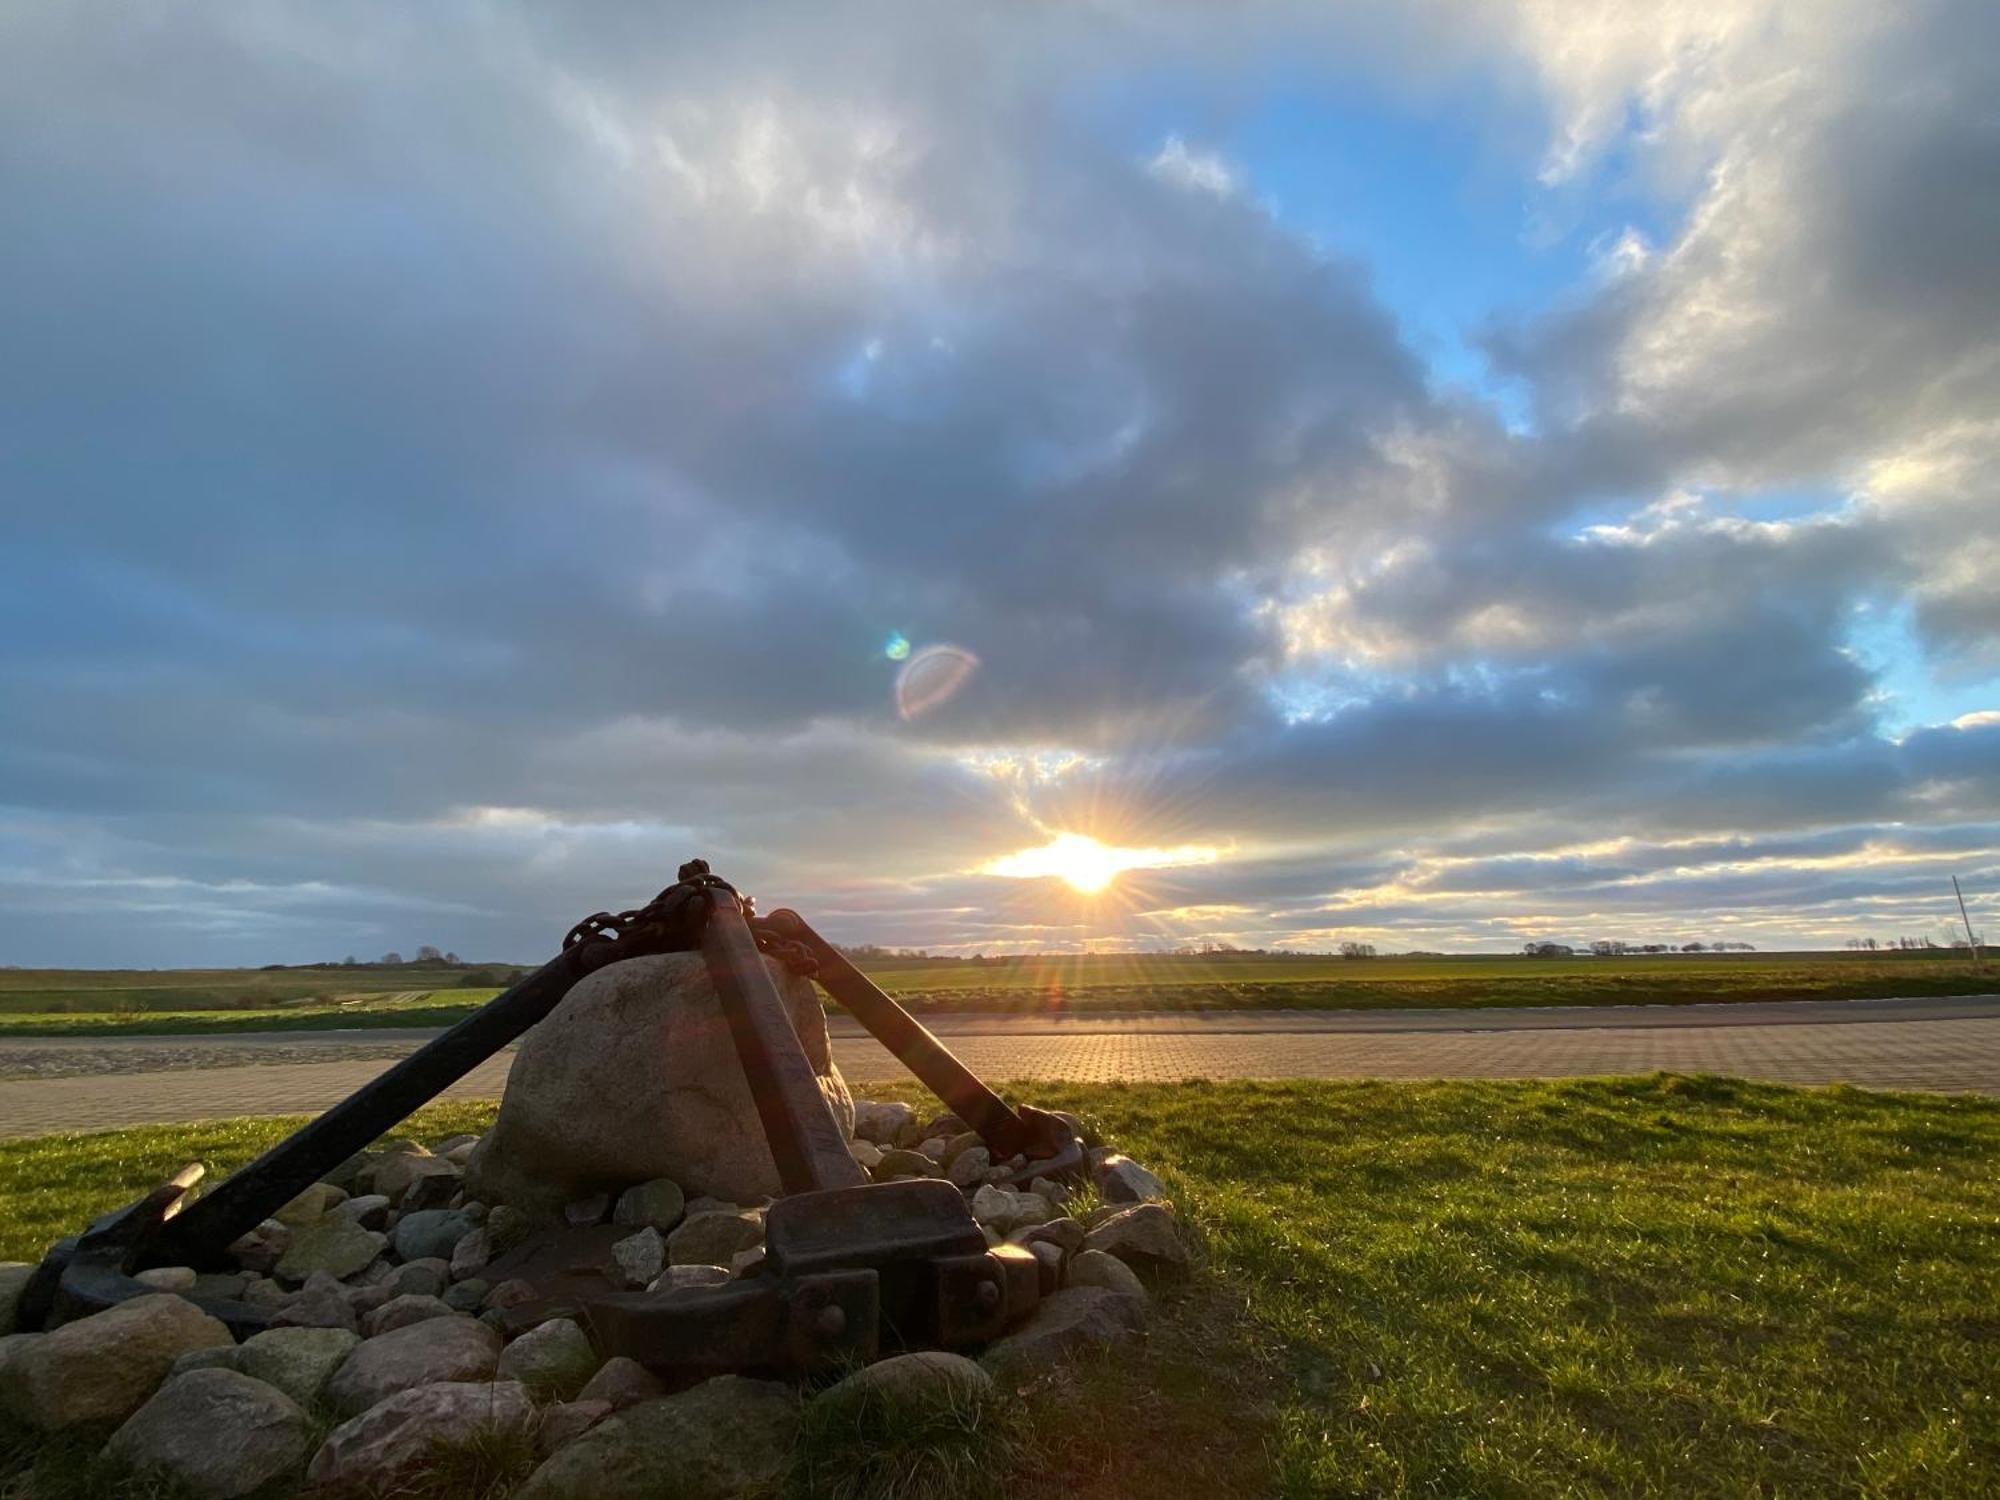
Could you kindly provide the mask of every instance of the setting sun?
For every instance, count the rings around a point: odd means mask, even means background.
[[[1218,851],[1207,846],[1183,846],[1175,848],[1127,848],[1108,845],[1089,835],[1063,832],[1044,845],[1000,857],[980,867],[979,873],[1022,879],[1054,877],[1062,880],[1081,894],[1096,894],[1106,889],[1119,874],[1127,870],[1161,868],[1213,863]]]

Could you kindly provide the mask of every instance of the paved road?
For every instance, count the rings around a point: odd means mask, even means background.
[[[970,1067],[992,1080],[1167,1081],[1190,1078],[1381,1077],[1549,1077],[1673,1070],[1725,1073],[1776,1081],[2000,1093],[2000,995],[1966,998],[1736,1005],[1339,1012],[1181,1012],[1055,1019],[1014,1015],[938,1018],[933,1025]],[[12,1039],[0,1043],[0,1137],[237,1114],[307,1112],[325,1108],[435,1033],[361,1031],[156,1038]],[[849,1079],[862,1084],[904,1076],[900,1064],[841,1017],[834,1026],[836,1059]],[[502,1054],[460,1081],[449,1097],[491,1097],[500,1092],[511,1057]]]

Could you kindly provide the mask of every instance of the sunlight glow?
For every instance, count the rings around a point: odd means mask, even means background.
[[[1088,835],[1062,832],[1046,844],[997,858],[979,867],[978,873],[1021,879],[1057,877],[1081,894],[1095,894],[1107,888],[1118,875],[1127,870],[1180,867],[1213,863],[1219,855],[1214,847],[1189,845],[1172,848],[1130,848],[1110,846]]]

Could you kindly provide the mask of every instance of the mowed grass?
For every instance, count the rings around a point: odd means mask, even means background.
[[[1048,1014],[1164,1009],[1366,1009],[1701,1003],[1979,994],[2000,991],[2000,968],[1950,956],[1820,953],[1776,953],[1557,959],[1493,956],[1356,960],[1272,955],[1089,954],[1015,957],[981,962],[883,958],[866,965],[874,980],[917,1013],[991,1012]],[[0,1035],[92,1035],[439,1026],[456,1022],[499,991],[461,985],[461,971],[406,969],[121,972],[0,970]]]
[[[1000,1493],[1029,1497],[1427,1495],[1986,1495],[2000,1488],[2000,1101],[1660,1077],[1544,1083],[1249,1083],[1009,1089],[1010,1095],[1070,1109],[1163,1174],[1202,1241],[1204,1266],[1188,1286],[1165,1294],[1148,1350],[1048,1374],[992,1432],[991,1462]],[[0,1255],[31,1259],[54,1234],[137,1193],[192,1154],[223,1167],[244,1159],[286,1126],[262,1120],[0,1143]],[[411,1127],[420,1137],[480,1126],[490,1105],[428,1109]]]

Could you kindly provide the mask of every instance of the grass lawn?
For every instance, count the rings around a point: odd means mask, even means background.
[[[994,1486],[1010,1497],[1418,1495],[1979,1495],[2000,1493],[2000,1101],[1659,1076],[1634,1080],[1409,1084],[1325,1083],[1033,1088],[1037,1102],[1076,1109],[1164,1176],[1205,1239],[1206,1268],[1165,1299],[1148,1352],[1047,1377],[987,1433]],[[0,1257],[31,1258],[57,1232],[141,1189],[192,1154],[226,1169],[285,1127],[264,1120],[0,1143]],[[487,1108],[463,1104],[427,1111],[417,1134],[477,1128]]]
[[[1195,955],[1100,954],[1021,957],[981,962],[886,958],[868,961],[870,976],[917,1013],[1110,1011],[1144,1009],[1403,1008],[1695,1003],[1979,994],[2000,991],[2000,970],[1959,957],[1907,954],[1772,953],[1634,956],[1545,960],[1493,955],[1360,960],[1251,954]],[[441,1026],[462,1018],[499,991],[460,983],[467,976],[412,967],[267,971],[0,971],[0,1035],[148,1034]]]

